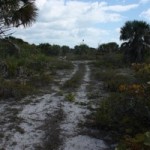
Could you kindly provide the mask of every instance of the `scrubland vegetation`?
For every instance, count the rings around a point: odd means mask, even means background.
[[[91,71],[90,79],[98,89],[90,88],[91,85],[89,85],[90,93],[87,95],[89,100],[96,99],[96,107],[91,114],[91,118],[93,118],[92,126],[104,131],[109,135],[114,143],[117,143],[115,147],[118,150],[146,150],[150,149],[150,49],[148,45],[150,44],[149,26],[146,22],[134,21],[132,22],[127,22],[124,27],[121,28],[121,34],[120,39],[126,41],[120,46],[114,42],[102,44],[96,49],[95,48],[91,48],[85,44],[78,45],[71,49],[67,46],[51,45],[49,43],[45,43],[37,45],[27,43],[21,39],[10,37],[0,40],[0,99],[6,101],[10,98],[14,98],[15,100],[19,100],[23,97],[33,94],[39,94],[43,88],[48,88],[50,93],[51,85],[56,81],[54,80],[57,76],[57,71],[64,70],[72,70],[74,66],[73,65],[73,60],[91,60],[89,63]],[[75,102],[75,96],[73,92],[77,90],[82,83],[85,70],[85,66],[81,63],[79,64],[77,72],[68,80],[62,85],[61,89],[65,89],[68,93],[64,98],[69,102]],[[142,26],[142,29],[138,30],[137,29]],[[100,84],[102,88],[99,88],[98,84]],[[126,33],[130,31],[130,35]]]
[[[113,55],[111,60],[104,62],[103,58],[95,63],[92,64],[93,68],[93,77],[99,82],[103,82],[104,91],[108,93],[108,96],[101,99],[100,102],[99,107],[96,112],[95,115],[96,126],[101,130],[104,130],[111,134],[112,138],[118,142],[121,141],[117,149],[119,150],[134,149],[139,150],[144,149],[148,150],[150,145],[149,139],[150,139],[149,135],[150,119],[149,113],[150,111],[150,94],[149,73],[148,68],[149,64],[132,64],[127,66],[125,65],[120,66],[120,64],[111,66],[113,58],[115,63],[117,57],[113,57],[116,55]]]
[[[0,59],[0,67],[1,71],[0,76],[1,83],[0,88],[0,94],[1,98],[10,97],[20,98],[21,97],[29,94],[33,94],[34,92],[38,92],[39,88],[41,87],[50,85],[52,83],[55,76],[57,70],[66,69],[72,69],[73,67],[72,63],[59,59],[58,56],[48,56],[44,53],[40,52],[43,51],[37,46],[28,44],[28,43],[20,39],[16,39],[12,37],[10,37],[11,41],[15,43],[20,47],[20,51],[16,53],[16,50],[14,46],[9,43],[8,45],[7,40],[1,40],[1,45],[0,50],[1,48]]]

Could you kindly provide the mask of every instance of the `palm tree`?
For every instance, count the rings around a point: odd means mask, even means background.
[[[144,51],[148,46],[149,48],[150,40],[150,25],[143,21],[139,21],[133,20],[135,21],[127,21],[123,27],[121,28],[121,32],[120,39],[126,41],[120,46],[122,47],[120,48],[124,50],[125,58],[126,61],[135,62],[142,62],[144,58]]]
[[[7,37],[6,36],[6,32],[8,37],[8,31],[13,27],[17,27],[23,25],[24,27],[29,26],[34,22],[36,21],[37,13],[37,9],[35,5],[34,0],[0,0],[0,38]],[[18,53],[19,56],[20,48],[8,38],[7,39],[5,38],[6,42],[11,45],[12,49],[15,49]]]
[[[0,3],[0,29],[1,29],[0,33],[3,32],[2,30],[7,27],[17,27],[21,25],[23,25],[25,27],[30,25],[36,20],[37,12],[37,8],[36,8],[34,0],[1,0]]]

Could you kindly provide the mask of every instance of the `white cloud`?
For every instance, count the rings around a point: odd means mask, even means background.
[[[19,29],[15,35],[18,37],[21,36],[28,41],[37,43],[46,42],[54,43],[62,45],[65,44],[72,46],[78,44],[84,38],[86,43],[92,46],[97,47],[98,41],[104,41],[106,36],[109,37],[109,31],[105,30],[106,29],[100,27],[99,24],[104,24],[104,23],[108,24],[120,22],[125,17],[121,15],[121,12],[125,12],[134,9],[138,7],[138,4],[122,5],[109,5],[105,1],[97,2],[88,1],[68,0],[67,2],[63,0],[36,0],[37,7],[39,8],[39,16],[37,22],[30,28],[24,29],[26,30]]]
[[[150,21],[150,9],[149,9],[145,11],[143,11],[140,15],[140,17],[142,17]]]
[[[129,5],[120,5],[108,6],[105,8],[103,9],[108,10],[110,10],[116,12],[123,12],[128,11],[132,9],[136,8],[140,5],[138,4],[133,4]]]
[[[140,0],[140,3],[145,4],[149,2],[150,2],[150,0]]]
[[[47,0],[37,0],[35,1],[36,3],[37,8],[38,6],[38,9],[42,9],[47,2]]]
[[[119,28],[121,27],[117,28],[114,30],[118,33],[120,33],[121,28]]]

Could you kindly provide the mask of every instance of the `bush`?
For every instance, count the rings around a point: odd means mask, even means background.
[[[123,55],[120,53],[112,53],[110,54],[105,54],[105,55],[100,57],[99,60],[98,60],[94,62],[93,63],[95,67],[108,68],[117,68],[124,67],[123,59]]]
[[[144,83],[150,81],[150,64],[143,64],[145,65],[141,66],[142,67],[138,69],[140,70],[136,71],[136,76],[139,81],[139,82],[143,82]]]
[[[124,135],[125,134],[134,135],[139,132],[144,132],[149,129],[150,125],[150,94],[147,90],[148,86],[147,88],[143,88],[143,87],[139,85],[134,84],[132,85],[125,86],[128,88],[124,88],[120,87],[121,91],[121,93],[112,93],[108,98],[103,100],[100,104],[100,108],[98,110],[96,114],[96,120],[99,125],[105,128],[107,128],[111,130],[114,130]]]
[[[104,85],[106,89],[112,92],[116,92],[117,91],[119,86],[122,84],[128,83],[132,83],[133,82],[132,79],[125,75],[118,74],[118,72],[114,70],[110,69],[106,69],[105,71],[100,71],[96,72],[94,76],[95,76],[96,79],[104,82]]]
[[[150,132],[146,132],[144,133],[137,134],[133,137],[129,136],[125,136],[123,140],[119,143],[116,149],[117,150],[128,150],[126,149],[131,150],[149,150],[150,148]]]

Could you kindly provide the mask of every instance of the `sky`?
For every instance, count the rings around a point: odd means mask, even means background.
[[[119,40],[120,34],[120,28],[124,25],[126,21],[141,20],[150,23],[150,0],[36,0],[36,5],[38,8],[38,14],[37,21],[30,27],[24,29],[23,27],[15,28],[15,32],[13,36],[20,38],[30,43],[38,44],[43,43],[55,44],[63,46],[63,45],[67,45],[73,48],[76,45],[80,45],[84,39],[84,44],[87,44],[88,46],[97,48],[101,44],[111,42],[116,42],[119,44],[122,42]]]

